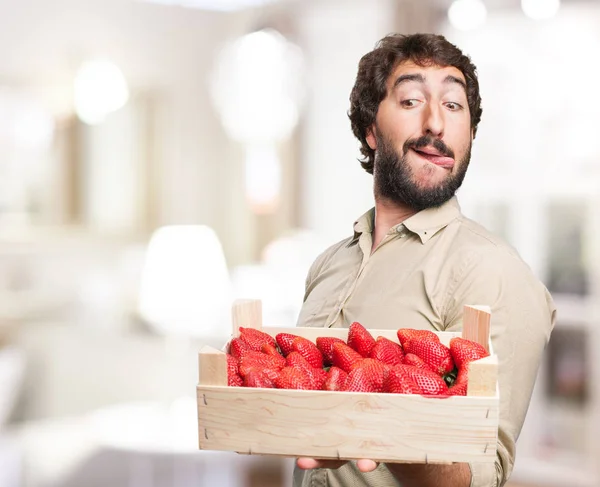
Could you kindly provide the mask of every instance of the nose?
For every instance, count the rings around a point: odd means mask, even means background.
[[[440,107],[430,103],[424,113],[424,123],[423,130],[425,134],[430,134],[440,139],[443,135],[444,129],[444,122],[442,113]]]

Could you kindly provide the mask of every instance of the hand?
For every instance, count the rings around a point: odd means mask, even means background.
[[[336,469],[344,465],[348,461],[340,460],[323,460],[304,457],[296,459],[296,463],[299,468],[307,470],[319,468]],[[372,460],[366,459],[360,459],[356,462],[358,470],[364,473],[370,472],[376,469],[378,465],[378,463]]]

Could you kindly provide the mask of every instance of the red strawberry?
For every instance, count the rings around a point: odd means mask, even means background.
[[[375,344],[375,340],[365,327],[358,322],[353,322],[349,328],[347,344],[353,349],[359,353],[364,357],[368,357],[371,350]]]
[[[450,353],[458,369],[461,370],[464,364],[476,360],[489,356],[489,354],[483,346],[476,342],[458,337],[450,339]]]
[[[244,381],[244,386],[247,387],[270,388],[274,388],[275,386],[273,381],[263,372],[255,370],[252,370],[245,376]]]
[[[286,367],[281,370],[279,375],[274,382],[276,387],[282,389],[288,389],[311,390],[313,385],[309,376],[301,369],[293,367]]]
[[[334,337],[317,337],[316,340],[316,346],[321,352],[324,358],[324,362],[327,364],[331,364],[333,359],[333,347],[334,343],[345,343],[342,339]]]
[[[375,392],[381,392],[383,387],[383,383],[391,367],[377,360],[369,358],[366,358],[352,365],[348,376],[351,377],[353,372],[358,369],[362,369],[366,372],[360,376],[361,380],[368,377]],[[347,388],[349,386],[350,382],[347,382]]]
[[[441,375],[448,373],[454,369],[454,362],[450,353],[450,349],[440,342],[425,338],[415,337],[405,342],[404,349],[406,353],[411,353],[418,356],[436,372]]]
[[[270,355],[277,357],[282,357],[281,353],[278,350],[278,349],[270,344],[264,343],[261,348],[261,352]]]
[[[229,375],[228,378],[228,386],[232,386],[239,387],[243,386],[243,382],[244,382],[242,378],[239,374],[234,374],[236,375]]]
[[[268,369],[279,371],[286,365],[283,357],[278,358],[261,352],[249,351],[240,359],[239,366],[239,372],[242,377],[245,377],[250,370],[257,370],[262,371]]]
[[[390,365],[397,365],[403,363],[404,353],[400,345],[384,337],[379,336],[370,352],[369,357]]]
[[[409,377],[418,385],[421,390],[423,395],[442,395],[448,393],[448,388],[443,378],[442,378],[434,372],[407,365],[400,365],[396,368],[404,368]]]
[[[404,348],[406,342],[411,339],[416,337],[428,339],[435,341],[439,341],[439,337],[435,333],[430,330],[412,329],[406,328],[402,328],[397,330],[397,334],[399,341],[403,348]]]
[[[393,367],[389,372],[384,382],[383,387],[383,392],[406,394],[421,394],[422,390],[421,389],[408,374],[404,368],[400,367]]]
[[[311,380],[312,385],[312,389],[317,390],[322,390],[325,382],[327,379],[327,370],[317,368],[313,368],[308,374]]]
[[[411,353],[407,353],[404,358],[403,364],[404,363],[406,365],[410,365],[415,366],[419,368],[428,370],[433,371],[433,369],[417,355]]]
[[[344,390],[348,374],[344,371],[338,367],[332,366],[329,370],[325,381],[323,386],[323,390],[333,391],[337,391]]]
[[[230,354],[226,354],[228,373],[228,375],[235,375],[239,373],[239,362],[237,358]]]
[[[312,367],[304,357],[299,352],[293,351],[286,357],[286,366],[298,368],[304,371],[310,378],[314,389],[320,390],[327,376],[327,373],[324,369]]]
[[[243,327],[239,326],[240,335],[240,339],[248,344],[251,349],[256,351],[260,351],[263,344],[266,343],[276,346],[275,339],[266,333],[256,329]]]
[[[362,355],[361,355],[346,344],[344,343],[335,343],[333,346],[333,359],[332,361],[333,365],[338,367],[348,373],[350,370],[352,365],[357,362],[363,359]]]
[[[353,392],[368,392],[370,393],[379,392],[373,382],[371,374],[368,369],[361,368],[359,367],[350,372],[347,379],[345,386],[344,391]]]
[[[238,337],[231,339],[230,346],[230,353],[236,358],[240,358],[247,352],[251,350],[248,344],[242,340]]]
[[[448,390],[448,395],[462,396],[466,396],[467,394],[467,385],[468,385],[466,381],[462,381],[464,382],[455,382]]]
[[[296,337],[292,343],[292,347],[293,351],[296,351],[302,355],[312,367],[319,368],[323,368],[323,356],[315,344],[309,340],[303,337]]]
[[[275,338],[277,343],[278,344],[283,356],[287,356],[291,352],[293,351],[292,346],[293,340],[298,336],[288,333],[278,333]]]
[[[231,355],[232,354],[227,354],[227,366],[228,386],[242,386],[243,380],[239,374],[238,359]]]

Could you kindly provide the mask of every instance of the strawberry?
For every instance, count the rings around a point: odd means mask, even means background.
[[[227,365],[228,375],[235,375],[239,373],[239,362],[237,358],[230,354],[226,354]]]
[[[292,342],[292,349],[302,355],[312,367],[319,368],[323,368],[323,356],[315,344],[309,340],[303,337],[297,336]]]
[[[239,374],[238,359],[231,354],[227,354],[227,366],[228,386],[243,386],[243,380]]]
[[[435,341],[439,341],[439,337],[433,332],[429,330],[413,329],[398,329],[397,334],[399,341],[403,348],[408,340],[419,337],[420,338],[429,339]]]
[[[345,386],[344,391],[351,392],[366,392],[371,393],[378,392],[376,387],[372,379],[372,375],[368,369],[359,367],[349,373]]]
[[[248,344],[251,349],[256,351],[260,351],[263,344],[266,343],[276,346],[275,339],[266,333],[256,329],[243,327],[239,326],[240,335],[240,339]]]
[[[239,366],[239,372],[242,377],[245,377],[250,370],[256,370],[263,371],[267,369],[270,369],[274,371],[279,371],[286,365],[283,357],[278,358],[261,352],[249,351],[240,359]]]
[[[327,371],[323,369],[313,368],[308,374],[311,380],[312,385],[312,389],[317,390],[322,390],[328,375]]]
[[[405,342],[404,349],[406,353],[411,353],[418,356],[436,372],[441,375],[448,373],[454,369],[454,362],[450,353],[450,349],[440,342],[425,338],[414,337]]]
[[[272,388],[276,387],[275,386],[273,380],[270,379],[266,373],[256,370],[251,370],[245,377],[243,383],[244,387]]]
[[[433,371],[433,369],[417,355],[411,353],[407,353],[404,357],[404,359],[403,363],[407,365],[410,365],[415,366],[419,368],[428,370]]]
[[[361,355],[346,344],[344,343],[335,343],[333,346],[333,354],[332,361],[333,365],[338,367],[348,373],[352,365],[357,362],[363,359],[362,355]]]
[[[239,338],[237,337],[231,340],[230,345],[230,351],[231,355],[238,359],[242,357],[247,351],[251,350],[248,344]]]
[[[333,391],[337,391],[344,390],[348,374],[344,371],[338,367],[332,366],[329,370],[325,381],[323,385],[323,390]]]
[[[292,346],[293,340],[298,336],[288,333],[278,333],[275,338],[277,343],[278,344],[283,356],[287,356],[291,352],[293,351]]]
[[[277,357],[282,357],[281,353],[278,351],[277,347],[272,346],[271,344],[266,343],[261,346],[261,352],[270,355]]]
[[[404,368],[407,374],[417,385],[421,390],[421,394],[426,395],[442,395],[448,393],[448,388],[443,378],[438,375],[434,372],[412,366],[404,365],[400,365],[395,368]]]
[[[316,340],[316,346],[321,352],[324,358],[324,362],[327,364],[331,364],[333,359],[333,347],[334,343],[345,343],[342,339],[334,337],[317,337]]]
[[[450,388],[449,386],[448,393],[449,395],[462,396],[466,396],[467,394],[467,385],[468,385],[466,381],[461,381],[463,382],[455,382]]]
[[[369,354],[369,357],[390,365],[395,365],[403,363],[404,353],[400,345],[384,337],[379,336]]]
[[[360,369],[364,370],[365,374],[360,374],[361,380],[368,378],[375,392],[381,392],[383,387],[383,383],[391,368],[392,367],[375,359],[367,358],[359,361],[351,366],[351,369],[349,373],[349,378],[355,370]],[[351,384],[351,382],[347,382],[347,387]]]
[[[321,368],[316,368],[310,365],[306,359],[298,352],[292,351],[286,358],[286,366],[298,368],[304,371],[310,378],[314,389],[320,390],[327,376],[327,372]]]
[[[389,372],[383,384],[383,391],[389,393],[412,394],[421,394],[422,390],[414,381],[402,367],[393,367]]]
[[[238,373],[234,375],[228,376],[228,386],[232,386],[239,387],[243,386],[243,385],[244,380],[242,378]]]
[[[347,344],[353,349],[359,353],[364,357],[368,357],[371,350],[375,344],[375,340],[365,327],[358,322],[353,322],[349,328]]]
[[[274,382],[276,387],[282,389],[288,389],[311,390],[313,385],[309,376],[301,369],[293,367],[284,367]]]
[[[483,346],[476,342],[458,337],[450,339],[450,353],[458,369],[461,370],[466,363],[489,356],[489,354]]]

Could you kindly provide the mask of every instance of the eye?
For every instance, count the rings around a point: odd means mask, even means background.
[[[449,110],[454,111],[462,110],[463,108],[464,107],[460,104],[455,102],[446,102],[445,105]]]
[[[418,102],[418,100],[416,99],[406,99],[400,101],[400,105],[405,108],[412,108],[417,106]]]

